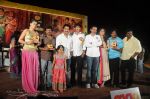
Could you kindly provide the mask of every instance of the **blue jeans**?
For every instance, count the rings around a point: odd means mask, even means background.
[[[143,71],[143,59],[139,59],[137,65],[137,69],[142,75]]]
[[[52,85],[52,81],[51,81],[52,80],[52,62],[47,60],[41,59],[41,69],[42,69],[42,75],[43,75],[44,81],[47,86],[47,87],[50,87]],[[46,76],[46,75],[48,75]],[[46,78],[47,77],[47,78]]]
[[[2,63],[2,56],[0,51],[0,66],[1,68],[3,64]]]
[[[71,85],[71,67],[70,69],[71,62],[71,58],[66,60],[66,63],[67,67],[66,65],[67,72],[66,76],[67,82],[67,86],[70,87]]]
[[[91,57],[87,56],[87,83],[90,84],[90,83],[97,84],[97,74],[99,62],[99,57]]]

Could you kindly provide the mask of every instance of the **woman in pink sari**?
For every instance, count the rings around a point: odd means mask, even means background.
[[[30,25],[29,29],[25,29],[22,33],[19,39],[19,42],[22,44],[24,44],[22,52],[22,86],[25,91],[26,92],[30,94],[34,94],[37,93],[38,84],[39,68],[39,63],[37,49],[37,45],[39,42],[39,38],[38,34],[35,30],[36,26],[37,26],[37,22],[36,21],[32,21],[30,24]]]
[[[110,76],[109,63],[108,58],[107,47],[105,37],[105,29],[101,28],[103,29],[100,29],[99,34],[101,38],[102,42],[102,46],[100,46],[100,54],[101,52],[100,59],[100,63],[98,71],[98,83],[102,88],[104,86],[105,82],[109,80],[110,78]]]

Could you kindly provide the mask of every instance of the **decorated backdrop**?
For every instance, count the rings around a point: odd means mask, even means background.
[[[51,10],[48,10],[33,6],[33,7],[28,5],[16,4],[18,6],[15,6],[15,3],[7,2],[3,2],[5,3],[0,4],[0,37],[2,37],[3,38],[6,45],[10,43],[11,36],[15,33],[18,32],[16,33],[20,32],[21,33],[24,29],[29,27],[29,24],[32,19],[36,20],[40,23],[38,24],[39,32],[44,32],[44,28],[48,27],[46,26],[51,26],[53,30],[54,36],[55,34],[57,35],[62,32],[62,28],[64,24],[69,24],[71,28],[71,33],[72,31],[73,33],[75,24],[80,24],[82,28],[82,30],[86,30],[83,28],[85,28],[83,23],[86,23],[84,22],[83,21],[83,16],[82,18],[79,16],[70,14],[70,17],[68,12],[65,16],[65,12]],[[23,7],[25,6],[26,8]]]

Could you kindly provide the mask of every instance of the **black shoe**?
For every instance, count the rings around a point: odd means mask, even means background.
[[[78,88],[79,87],[82,87],[82,83],[77,83]]]
[[[73,85],[69,84],[68,83],[67,88],[71,88],[72,86]]]
[[[106,83],[105,86],[108,87],[112,87],[112,84],[108,83]]]
[[[76,86],[76,85],[77,84],[73,83],[69,86],[73,87]]]
[[[111,86],[114,88],[118,88],[118,85],[115,84]]]

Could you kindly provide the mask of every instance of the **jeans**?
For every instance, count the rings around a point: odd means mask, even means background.
[[[87,84],[93,83],[91,84],[97,84],[97,76],[99,61],[99,57],[91,57],[87,56]]]
[[[52,78],[52,65],[51,61],[41,59],[41,66],[43,78],[46,78],[44,80],[46,83],[49,88],[52,84],[52,80],[51,82]],[[47,79],[46,77],[47,74]]]
[[[70,59],[72,59],[71,62],[71,84],[73,85],[77,84],[74,82],[76,82],[75,77],[76,71],[77,73],[77,82],[78,86],[81,86],[82,84],[82,74],[83,62],[83,58],[80,56],[74,56]]]
[[[137,71],[139,71],[142,75],[143,71],[143,59],[138,59],[137,67]]]
[[[2,56],[0,52],[0,67],[2,67]]]
[[[71,63],[71,59],[67,59],[66,62],[67,67],[66,65],[67,72],[66,76],[67,80],[67,86],[70,87],[71,85],[71,68],[70,67]]]

